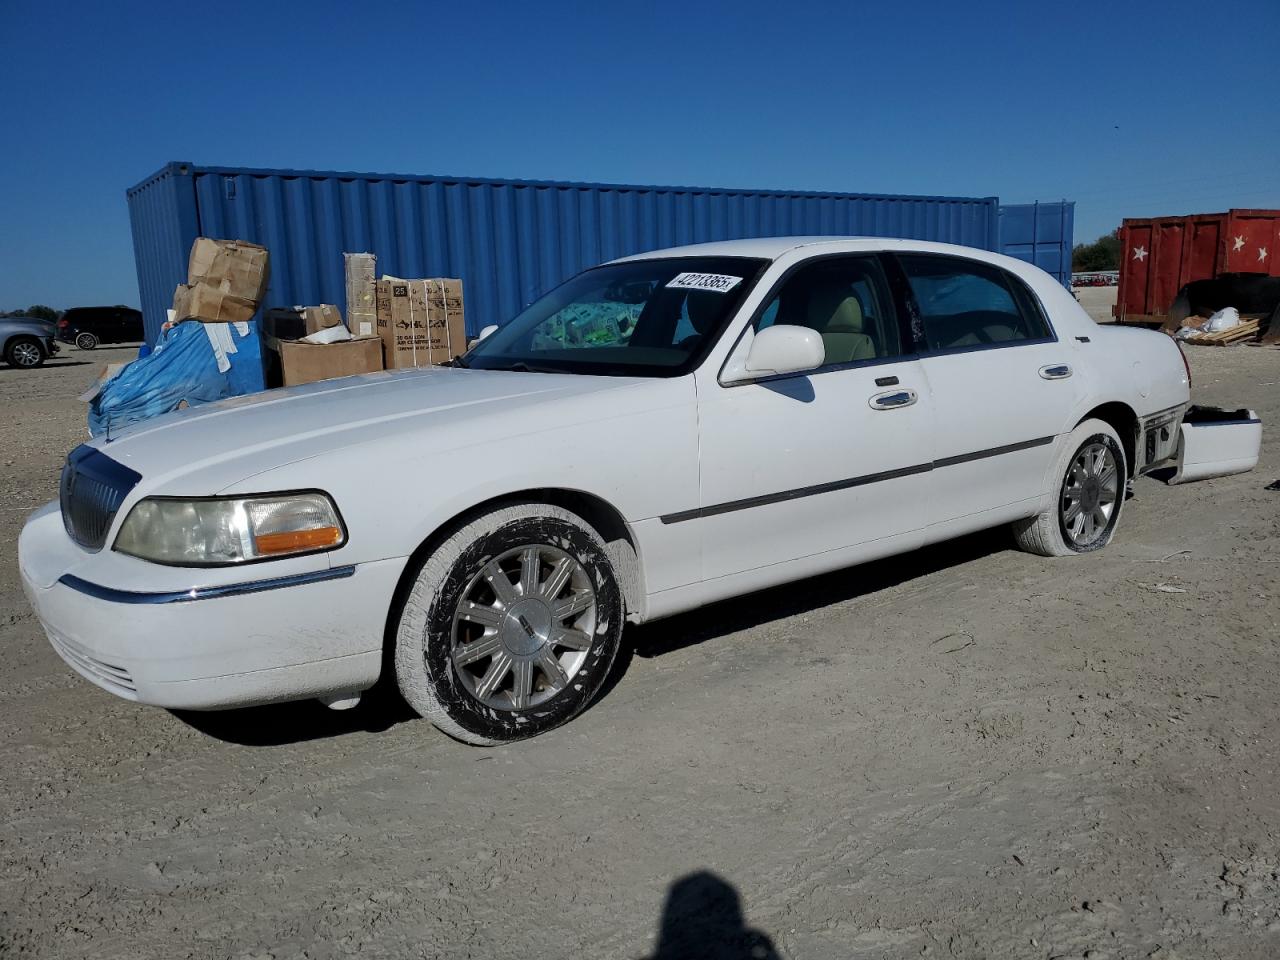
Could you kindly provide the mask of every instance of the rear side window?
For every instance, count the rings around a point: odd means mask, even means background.
[[[915,308],[913,323],[915,335],[922,339],[927,350],[932,351],[992,346],[1053,338],[1038,302],[1021,281],[998,267],[961,258],[911,254],[897,257],[907,277]]]

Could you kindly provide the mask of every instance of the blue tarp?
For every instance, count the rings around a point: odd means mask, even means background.
[[[264,369],[259,332],[256,323],[215,324],[188,321],[176,325],[160,337],[151,353],[129,364],[117,376],[107,382],[90,402],[88,418],[90,431],[93,436],[176,410],[184,400],[190,406],[265,389]]]

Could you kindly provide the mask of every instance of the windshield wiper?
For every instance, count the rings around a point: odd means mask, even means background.
[[[447,366],[451,366],[461,368],[467,368],[469,366],[465,360],[465,356],[460,354],[456,356],[442,365]]]
[[[565,373],[563,369],[545,366],[533,365],[523,361],[517,361],[497,369],[515,372],[526,372],[558,374]]]

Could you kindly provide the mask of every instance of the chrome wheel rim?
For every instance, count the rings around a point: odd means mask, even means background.
[[[12,354],[15,364],[22,367],[30,367],[38,365],[42,355],[39,347],[31,343],[22,342],[15,345]]]
[[[93,349],[96,345],[96,338],[89,334],[82,334],[77,337],[76,344],[79,349],[86,350]]]
[[[588,570],[565,551],[549,545],[529,545],[507,551],[485,564],[464,589],[453,618],[451,649],[452,666],[469,694],[481,703],[496,710],[513,711],[538,706],[564,690],[583,667],[596,629],[597,599]]]
[[[1060,514],[1063,532],[1076,547],[1085,548],[1097,543],[1109,528],[1119,502],[1119,471],[1116,459],[1109,446],[1101,442],[1094,442],[1086,445],[1077,453],[1070,466],[1062,488]]]

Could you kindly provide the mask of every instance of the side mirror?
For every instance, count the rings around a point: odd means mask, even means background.
[[[727,365],[722,379],[723,383],[739,383],[770,376],[807,371],[821,367],[825,360],[825,349],[821,336],[813,329],[792,325],[773,325],[754,335],[744,360]]]
[[[485,326],[479,333],[476,342],[482,341],[490,335],[497,331],[499,329],[499,325],[495,324]]]

